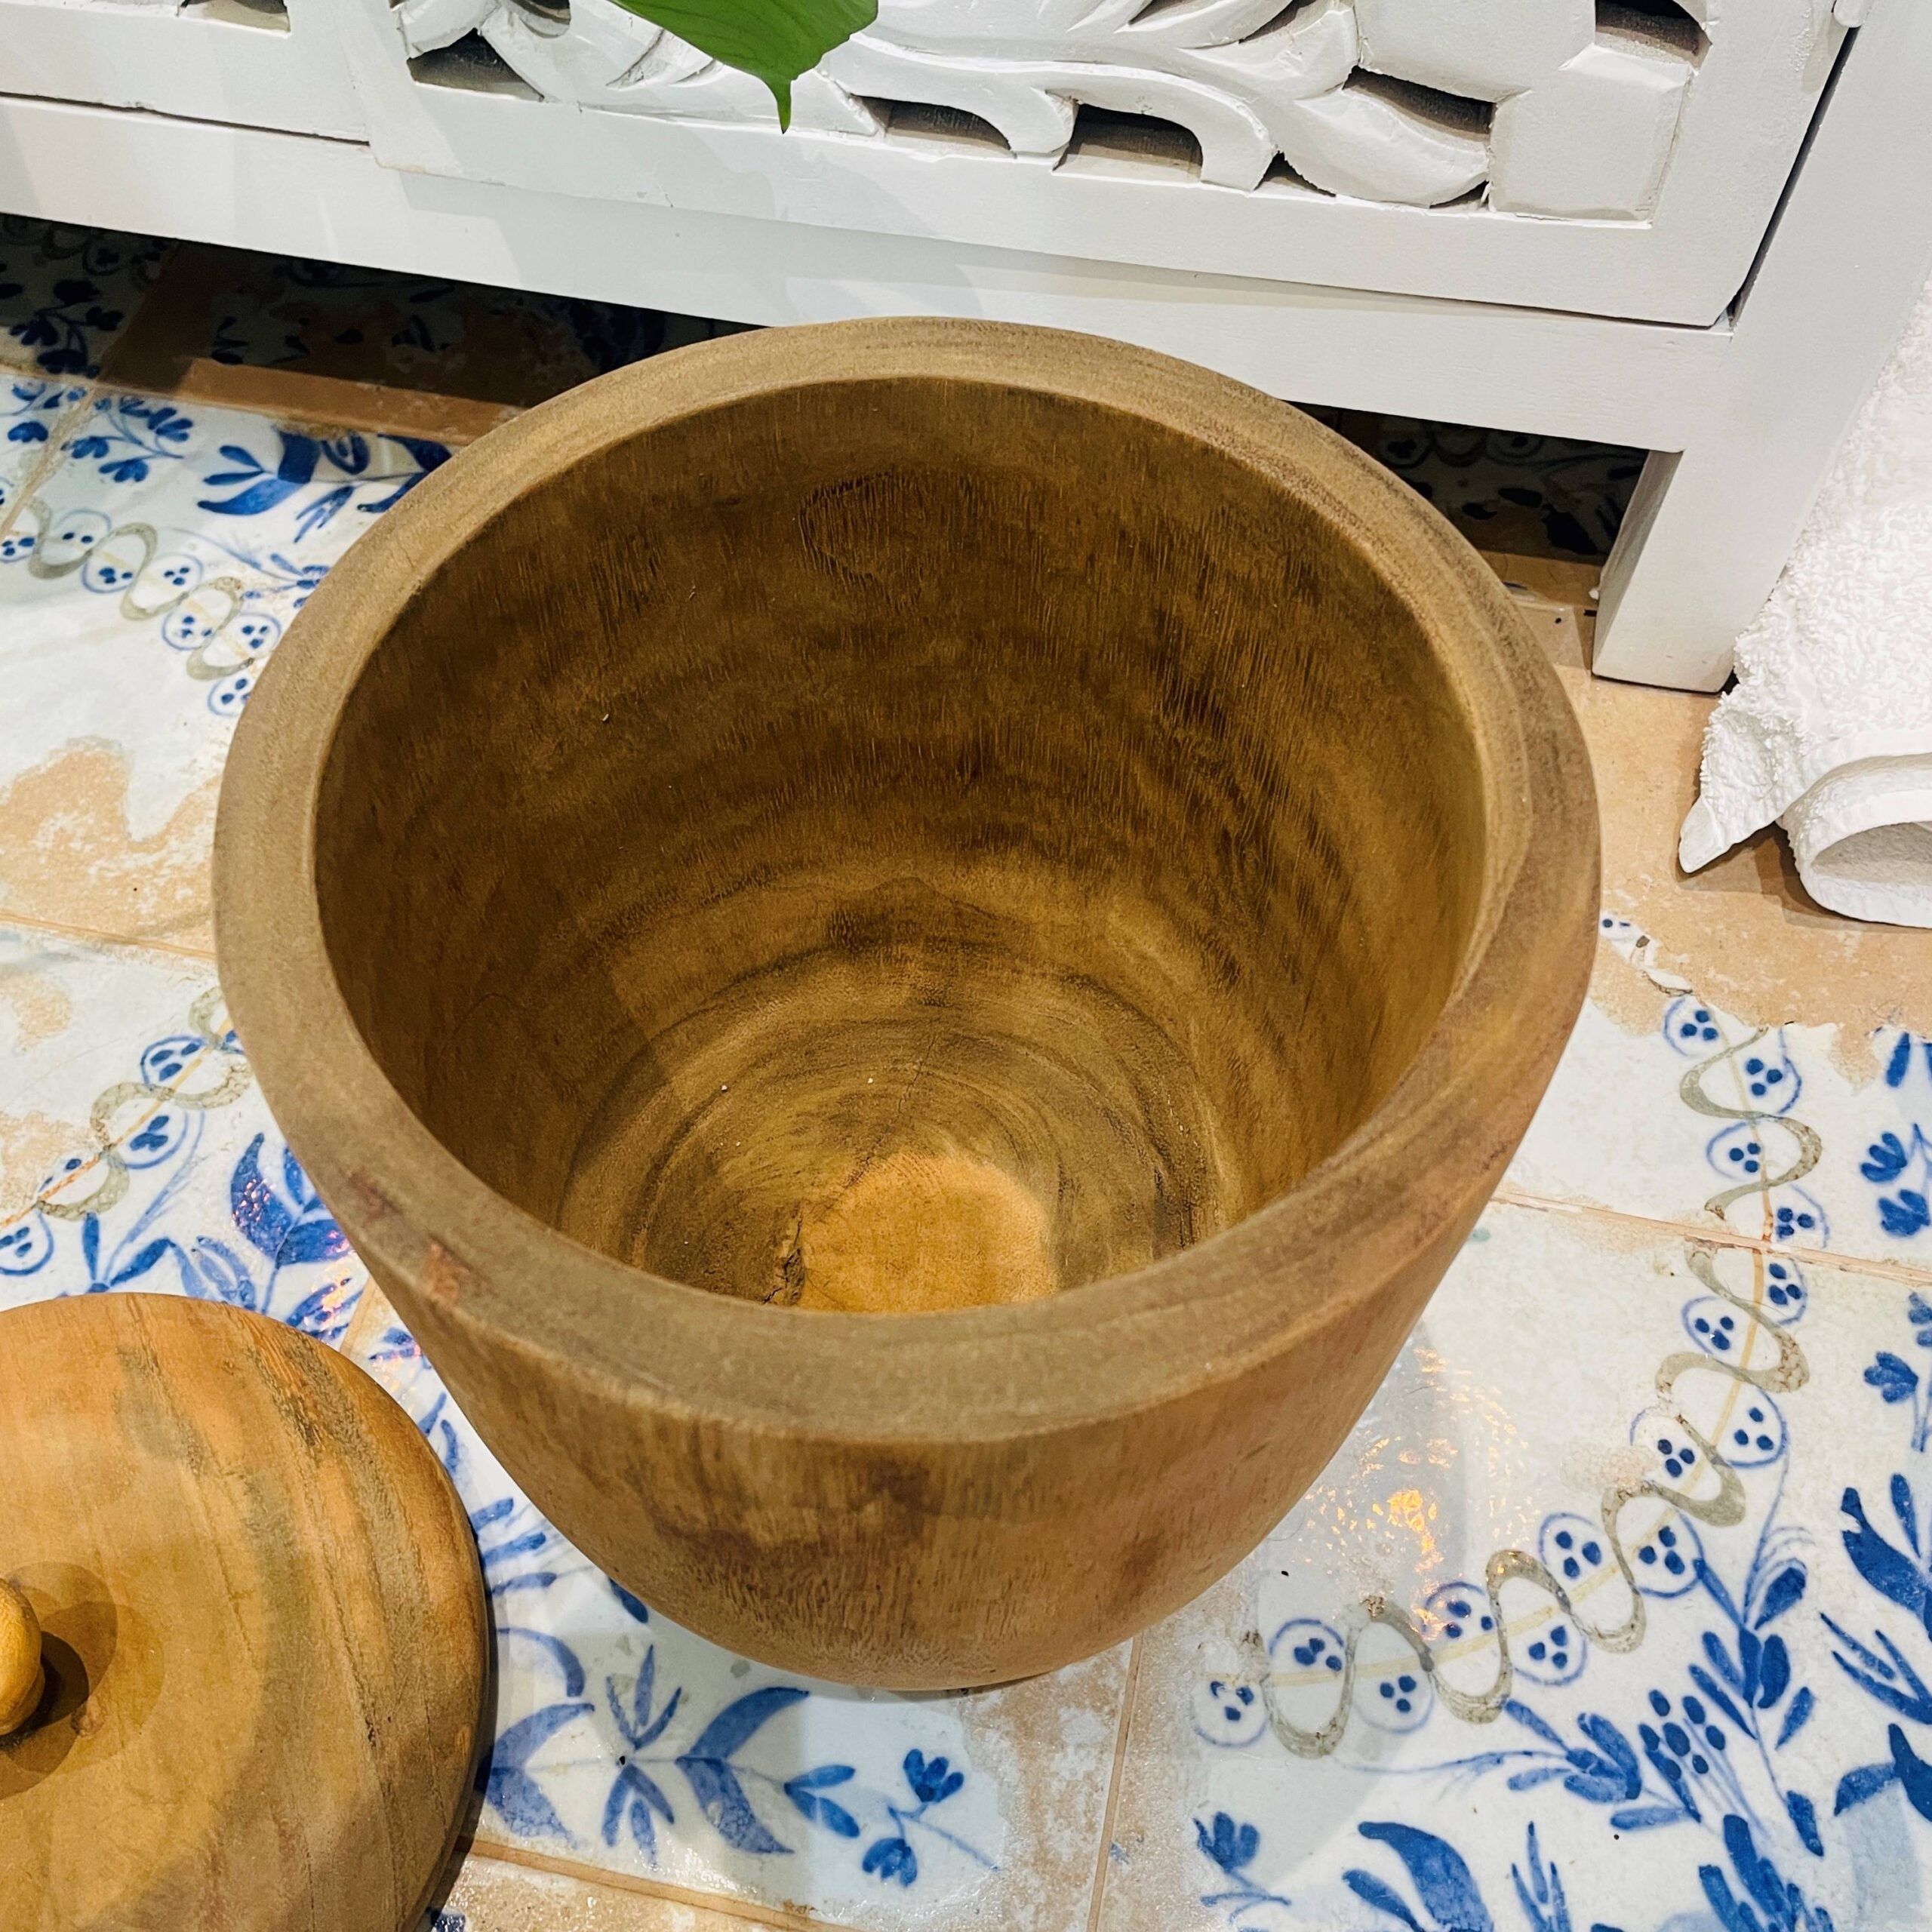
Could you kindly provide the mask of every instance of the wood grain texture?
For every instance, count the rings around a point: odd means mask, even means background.
[[[481,1579],[464,1511],[427,1444],[377,1385],[330,1349],[257,1316],[180,1298],[118,1294],[38,1303],[0,1316],[0,1468],[7,1471],[0,1559],[43,1629],[46,1687],[23,1730],[0,1741],[0,1924],[16,1932],[411,1932],[450,1850],[478,1745],[487,1654]]]
[[[1582,996],[1594,937],[1597,833],[1586,756],[1553,675],[1475,554],[1383,471],[1295,411],[1205,372],[1098,340],[993,325],[895,321],[750,335],[655,360],[548,404],[432,478],[331,574],[252,699],[228,768],[217,837],[217,936],[230,1005],[274,1109],[334,1211],[493,1447],[564,1531],[648,1601],[720,1641],[792,1669],[907,1686],[995,1681],[1093,1652],[1186,1600],[1254,1545],[1340,1441],[1494,1183],[1545,1085]]]

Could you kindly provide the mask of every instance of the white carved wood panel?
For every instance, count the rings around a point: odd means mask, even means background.
[[[973,115],[991,126],[1015,156],[1065,157],[1082,106],[1149,117],[1187,131],[1198,144],[1202,183],[1251,191],[1280,163],[1314,189],[1374,201],[1433,207],[1472,193],[1492,174],[1491,105],[1509,105],[1494,145],[1508,205],[1518,213],[1639,219],[1654,205],[1703,42],[1689,14],[1607,9],[1601,23],[1589,0],[881,0],[876,25],[832,52],[799,87],[795,119],[802,130],[876,137],[888,126],[875,103],[924,104]],[[764,123],[775,118],[766,91],[608,0],[542,7],[526,0],[401,0],[401,26],[410,54],[421,56],[476,32],[540,96],[620,112]]]
[[[878,20],[798,82],[792,131],[780,134],[767,91],[608,0],[0,0],[0,90],[366,138],[390,166],[537,189],[1009,249],[1026,255],[1693,323],[1716,321],[1749,270],[1844,37],[1829,0],[881,0]]]
[[[324,18],[300,6],[300,20],[269,0],[0,0],[0,93],[158,112],[184,119],[223,122],[352,140],[365,136],[364,116],[342,54],[340,12]]]
[[[399,165],[543,186],[586,192],[1186,269],[1699,321],[1714,320],[1740,283],[1769,220],[1844,32],[1824,0],[881,0],[878,20],[798,83],[792,134],[780,137],[769,94],[609,0],[339,0],[387,28],[365,45],[361,69],[374,138]]]

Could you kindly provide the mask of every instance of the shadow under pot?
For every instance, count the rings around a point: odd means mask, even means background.
[[[623,371],[540,408],[439,470],[365,537],[309,603],[250,702],[227,771],[217,848],[223,985],[273,1111],[354,1244],[492,1449],[565,1534],[652,1606],[724,1644],[786,1669],[900,1687],[984,1684],[1092,1654],[1184,1603],[1254,1546],[1342,1442],[1488,1195],[1541,1094],[1581,1001],[1595,938],[1597,830],[1586,752],[1551,670],[1476,555],[1387,473],[1295,411],[1209,373],[1100,340],[993,325],[894,320],[740,335]]]

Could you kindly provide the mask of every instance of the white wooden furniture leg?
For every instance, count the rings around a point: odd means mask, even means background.
[[[1932,265],[1932,115],[1927,113],[1924,77],[1932,70],[1932,8],[1920,0],[1881,0],[1853,40],[1756,269],[1735,310],[1730,352],[1679,453],[1652,456],[1604,575],[1594,668],[1601,675],[1706,691],[1720,688],[1730,673],[1734,645],[1771,591],[1843,437],[1888,355]]]

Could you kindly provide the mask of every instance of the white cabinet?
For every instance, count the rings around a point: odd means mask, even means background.
[[[0,0],[0,208],[768,322],[906,310],[986,315],[1118,334],[1215,365],[1288,398],[1634,443],[1656,451],[1606,580],[1598,667],[1614,675],[1711,688],[1777,572],[1835,445],[1932,260],[1932,6],[1907,0],[881,0],[878,21],[800,81],[786,133],[763,87],[603,0]]]
[[[354,63],[377,153],[395,165],[522,186],[1171,269],[1709,325],[1725,310],[1763,238],[1844,35],[1826,0],[1735,0],[1702,22],[1666,0],[1644,11],[1583,0],[881,0],[878,20],[799,84],[792,134],[780,135],[770,94],[608,1],[337,0],[365,17]],[[503,63],[496,76],[437,54],[472,35]]]

